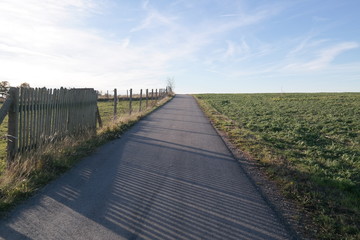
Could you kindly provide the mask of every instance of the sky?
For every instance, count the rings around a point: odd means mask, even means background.
[[[138,0],[0,0],[0,81],[8,81],[13,87],[27,81],[32,87],[66,88],[94,88],[101,91],[110,91],[116,88],[120,91],[128,89],[163,88],[169,78],[174,80],[176,93],[251,93],[274,92],[360,92],[360,0],[285,0]]]

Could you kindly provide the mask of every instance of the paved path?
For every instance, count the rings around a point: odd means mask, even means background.
[[[38,194],[12,212],[8,219],[0,221],[0,238],[9,239],[227,239],[290,239],[288,232],[249,180],[201,111],[192,97],[179,94],[175,99],[137,124],[121,138],[104,145],[96,153],[80,162],[76,167],[46,187]]]

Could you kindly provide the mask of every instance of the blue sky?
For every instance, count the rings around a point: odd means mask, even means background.
[[[141,1],[103,0],[0,0],[0,81],[8,81],[14,86],[27,81],[32,87],[92,87],[99,90],[154,88],[163,87],[167,78],[174,78],[177,93],[314,92],[340,92],[345,91],[360,92],[360,0],[329,0],[325,1],[309,0],[276,1],[236,0],[180,0],[176,1],[154,0]]]

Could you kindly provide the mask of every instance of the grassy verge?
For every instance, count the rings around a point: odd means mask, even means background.
[[[37,190],[69,169],[82,158],[93,152],[96,148],[109,141],[119,137],[125,131],[143,117],[147,115],[151,112],[171,99],[169,96],[156,103],[155,102],[141,112],[133,110],[133,114],[129,115],[127,110],[123,114],[119,114],[117,119],[113,121],[113,106],[111,102],[99,103],[99,109],[104,123],[103,127],[98,129],[96,135],[90,134],[85,134],[81,136],[73,137],[68,137],[56,144],[50,144],[34,152],[18,157],[9,168],[5,168],[5,159],[1,159],[2,165],[0,176],[0,218],[18,203],[33,195]]]
[[[360,109],[360,94],[356,93],[350,94],[229,94],[221,95],[209,94],[196,96],[202,108],[212,121],[216,128],[226,133],[232,143],[252,158],[261,162],[267,174],[279,184],[285,196],[295,200],[312,219],[314,225],[305,227],[309,233],[319,239],[360,239]]]

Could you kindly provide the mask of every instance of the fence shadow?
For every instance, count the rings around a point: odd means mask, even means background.
[[[15,239],[30,235],[42,239],[53,237],[51,231],[62,232],[63,236],[76,236],[80,239],[114,238],[123,239],[266,239],[290,239],[287,233],[238,165],[229,153],[196,146],[190,141],[184,142],[170,141],[155,134],[143,131],[150,122],[137,125],[122,138],[105,145],[98,152],[81,163],[62,178],[49,185],[42,195],[36,196],[32,203],[23,207],[12,216],[12,220],[0,225],[0,237],[6,238],[16,231]],[[33,218],[44,219],[37,222],[16,223],[17,219],[23,218],[23,213],[30,214]],[[201,139],[208,136],[200,131],[191,133]],[[42,231],[28,233],[39,225]],[[19,232],[20,227],[27,229],[27,234]],[[164,125],[164,131],[171,131],[171,127]],[[46,226],[41,225],[41,221],[47,221]],[[181,101],[189,98],[176,97]],[[157,125],[157,130],[161,129],[161,125]],[[56,226],[63,222],[65,226]],[[94,234],[93,229],[99,229]],[[166,111],[165,108],[157,112]],[[64,211],[63,215],[57,211]]]

